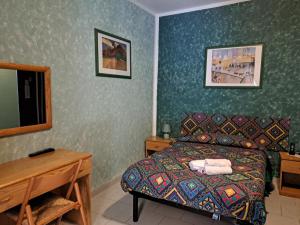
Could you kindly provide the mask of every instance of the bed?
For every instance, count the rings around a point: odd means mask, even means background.
[[[266,185],[267,150],[282,151],[288,147],[288,135],[290,123],[290,118],[275,119],[240,116],[209,115],[202,113],[194,113],[186,116],[181,123],[181,135],[171,147],[162,152],[156,153],[130,166],[122,176],[121,185],[124,191],[130,192],[133,196],[133,220],[138,221],[138,198],[144,198],[195,211],[199,211],[213,214],[213,218],[227,217],[248,223],[261,225],[265,223],[267,214],[264,203],[265,183]],[[231,160],[233,173],[226,175],[217,175],[209,176],[189,169],[188,163],[192,160],[207,158],[225,158]]]

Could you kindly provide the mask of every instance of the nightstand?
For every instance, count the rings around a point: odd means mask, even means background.
[[[280,182],[279,193],[282,195],[300,198],[300,157],[290,155],[286,152],[280,152],[281,161],[280,178]]]
[[[155,152],[158,152],[163,150],[169,147],[175,141],[172,139],[165,139],[155,136],[150,136],[152,137],[148,137],[145,142],[145,156],[147,157]]]

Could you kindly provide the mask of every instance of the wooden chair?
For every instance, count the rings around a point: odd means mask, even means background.
[[[82,200],[78,184],[76,181],[82,164],[82,159],[79,162],[62,169],[58,174],[54,174],[50,177],[46,177],[42,175],[35,177],[31,178],[21,207],[16,208],[9,210],[5,213],[9,218],[16,222],[16,225],[44,225],[56,220],[57,225],[61,223],[62,216],[70,211],[75,209],[80,210],[80,214],[82,219],[83,225],[87,225],[87,221],[85,215],[83,207]],[[71,181],[67,191],[66,197],[61,196],[53,193],[47,193],[35,198],[35,190],[39,190],[41,186],[49,185],[53,185],[56,183],[62,183],[65,181]],[[75,190],[76,201],[69,200],[74,188]]]

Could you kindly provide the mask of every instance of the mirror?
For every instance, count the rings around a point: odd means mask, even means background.
[[[51,98],[50,81],[50,68],[43,66],[37,66],[17,64],[5,62],[0,62],[0,108],[1,106],[0,115],[0,137],[48,129],[52,128]]]

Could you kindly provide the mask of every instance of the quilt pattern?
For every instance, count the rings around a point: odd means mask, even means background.
[[[188,115],[182,120],[181,125],[181,132],[180,130],[182,136],[202,134],[207,132],[241,136],[242,137],[253,140],[259,147],[274,151],[287,151],[289,143],[288,138],[289,134],[290,122],[290,118],[271,118],[273,117],[266,118],[252,117],[239,115],[227,116],[220,114],[209,115],[204,113],[199,112],[197,113],[192,113]],[[223,140],[226,141],[232,141],[230,140]]]
[[[121,185],[124,191],[134,191],[146,194],[153,197],[170,201],[197,209],[226,216],[248,221],[252,223],[261,225],[265,223],[266,218],[266,214],[264,202],[266,155],[264,151],[253,149],[245,149],[236,147],[187,142],[176,142],[173,146],[162,152],[155,153],[149,157],[130,166],[122,176]],[[189,161],[204,158],[227,158],[232,162],[233,173],[229,175],[220,175],[210,176],[202,174],[196,171],[191,171],[188,166]],[[216,120],[220,122],[225,119],[221,117]],[[247,122],[238,120],[240,125]]]

